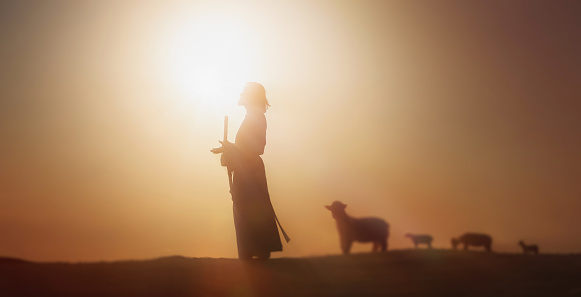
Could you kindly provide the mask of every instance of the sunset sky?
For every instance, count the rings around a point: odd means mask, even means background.
[[[338,200],[348,205],[347,212],[354,216],[379,216],[391,223],[390,250],[413,247],[405,232],[432,234],[435,248],[450,248],[450,239],[468,231],[488,233],[494,238],[493,249],[502,252],[519,252],[518,240],[539,244],[543,253],[581,253],[581,1],[347,1],[0,1],[0,256],[42,261],[89,261],[151,258],[172,255],[237,258],[232,209],[226,172],[210,149],[220,144],[224,115],[230,116],[230,141],[234,138],[245,112],[235,104],[245,81],[262,82],[272,106],[268,113],[267,143],[264,158],[273,207],[292,240],[277,257],[294,257],[340,253],[334,219],[323,206]],[[354,252],[371,251],[371,244],[355,244]]]

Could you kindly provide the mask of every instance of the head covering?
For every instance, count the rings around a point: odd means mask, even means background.
[[[245,105],[249,104],[252,105],[256,105],[268,107],[270,106],[266,97],[265,90],[264,86],[259,83],[255,82],[247,82],[244,87],[243,91],[241,95],[241,99],[239,102],[240,105]]]

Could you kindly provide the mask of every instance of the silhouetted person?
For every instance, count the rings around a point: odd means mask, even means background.
[[[235,142],[221,141],[222,147],[210,150],[215,154],[222,153],[222,164],[228,166],[229,170],[233,171],[233,176],[231,192],[233,203],[233,211],[239,258],[246,260],[256,257],[260,259],[269,259],[272,251],[282,251],[282,246],[275,219],[275,214],[270,199],[268,190],[264,164],[260,156],[264,153],[266,142],[266,133],[267,125],[264,113],[270,105],[267,100],[264,87],[260,83],[249,82],[245,86],[237,103],[246,109],[246,115],[236,135]]]
[[[340,243],[343,254],[349,254],[353,241],[362,242],[373,242],[373,246],[372,251],[374,252],[381,248],[381,251],[386,251],[388,246],[387,239],[389,235],[389,225],[384,220],[377,218],[354,218],[347,215],[345,211],[346,205],[338,201],[334,201],[331,205],[324,206],[332,212],[332,216],[336,221],[340,239]]]
[[[454,249],[456,249],[458,244],[464,244],[464,250],[468,250],[468,246],[482,246],[487,250],[485,251],[491,252],[492,239],[489,235],[483,234],[471,233],[467,233],[457,238],[452,238],[451,242]]]
[[[538,245],[529,245],[525,244],[522,240],[517,243],[520,245],[522,249],[524,254],[531,253],[536,255],[539,253],[539,249]]]
[[[433,240],[432,236],[428,235],[417,235],[409,233],[407,233],[403,236],[410,238],[414,244],[415,248],[417,249],[419,244],[426,244],[430,250],[432,248],[431,244]]]

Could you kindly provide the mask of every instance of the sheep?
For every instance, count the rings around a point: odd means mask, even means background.
[[[414,245],[417,250],[419,244],[426,244],[430,250],[432,247],[432,245],[431,244],[433,240],[432,236],[428,235],[416,235],[409,233],[407,233],[403,236],[410,238],[414,244]]]
[[[376,252],[380,247],[383,252],[387,251],[388,245],[387,241],[389,234],[389,226],[387,222],[382,219],[369,217],[363,218],[354,218],[348,215],[345,211],[347,205],[335,200],[331,205],[327,205],[324,207],[331,211],[333,218],[335,219],[340,239],[340,244],[343,254],[349,254],[353,241],[360,242],[373,242],[372,252]]]
[[[471,233],[467,233],[457,238],[452,238],[451,243],[455,250],[458,244],[463,243],[464,245],[464,250],[468,250],[468,246],[484,246],[487,252],[491,252],[492,239],[489,235],[483,234]]]
[[[517,243],[520,245],[522,249],[524,254],[526,254],[530,252],[532,254],[538,255],[539,251],[538,245],[526,245],[522,240]]]

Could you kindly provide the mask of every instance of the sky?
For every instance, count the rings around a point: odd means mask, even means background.
[[[216,1],[0,1],[0,255],[39,261],[91,261],[152,258],[166,256],[237,258],[231,201],[226,173],[217,156],[208,152],[223,136],[223,116],[230,116],[229,136],[232,141],[245,113],[236,103],[244,81],[262,82],[272,106],[267,113],[267,146],[263,155],[273,207],[291,240],[276,257],[301,257],[341,253],[334,220],[324,206],[341,200],[352,217],[383,217],[390,225],[389,249],[404,249],[413,247],[405,232],[433,235],[435,248],[450,248],[450,239],[468,231],[491,234],[496,252],[519,252],[518,240],[539,244],[542,253],[581,253],[581,184],[581,55],[581,3],[576,1],[251,1],[243,3]],[[354,244],[353,252],[371,251],[371,244]]]

